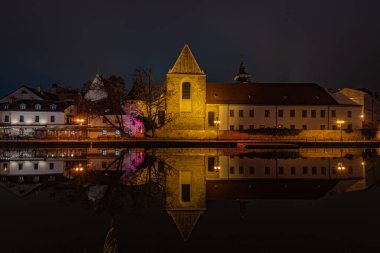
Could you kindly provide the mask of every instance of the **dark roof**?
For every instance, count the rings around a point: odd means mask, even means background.
[[[54,101],[34,100],[18,100],[12,103],[0,103],[0,110],[4,111],[8,110],[13,111],[64,111],[71,104],[64,102]],[[20,109],[20,104],[24,104],[26,105],[26,109]],[[36,109],[35,107],[36,103],[41,105],[41,109]],[[56,109],[54,110],[50,109],[50,105],[54,105],[52,104],[56,105]],[[6,104],[8,105],[8,109],[4,109]]]
[[[313,83],[207,83],[206,88],[206,104],[242,104],[265,105],[338,105],[338,102],[322,87]]]
[[[32,92],[40,97],[45,100],[58,100],[58,97],[54,94],[44,91],[40,90],[40,91],[35,88],[33,88],[26,86],[22,86]]]

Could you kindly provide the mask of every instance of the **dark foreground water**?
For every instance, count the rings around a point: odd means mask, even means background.
[[[1,150],[0,212],[1,222],[0,252],[118,252],[164,252],[234,252],[241,250],[253,252],[379,252],[380,194],[378,184],[380,177],[379,157],[376,150],[348,149],[260,150],[212,149],[165,149],[161,150],[91,149],[36,149],[32,150]]]

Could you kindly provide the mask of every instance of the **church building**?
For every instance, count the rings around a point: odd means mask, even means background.
[[[168,92],[173,95],[167,98],[166,113],[174,115],[173,120],[165,129],[178,130],[243,130],[261,128],[287,128],[292,129],[315,130],[362,129],[362,106],[356,103],[340,93],[334,93],[315,83],[259,83],[249,81],[250,76],[245,70],[244,64],[240,64],[240,70],[232,82],[207,82],[206,75],[197,62],[188,45],[185,45],[174,65],[166,75],[166,83]]]

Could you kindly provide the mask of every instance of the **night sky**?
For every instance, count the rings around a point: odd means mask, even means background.
[[[74,1],[30,0],[1,0],[0,30],[0,96],[21,85],[49,87],[54,82],[63,86],[77,88],[94,77],[97,72],[107,75],[114,74],[122,76],[130,87],[132,71],[138,67],[151,67],[159,80],[173,64],[184,44],[188,43],[209,81],[232,82],[241,60],[245,61],[248,72],[253,75],[253,82],[315,82],[327,87],[365,87],[377,91],[376,85],[380,83],[380,1],[372,0],[311,1],[305,0],[236,0],[232,1],[216,0],[191,1],[167,0],[109,0]]]

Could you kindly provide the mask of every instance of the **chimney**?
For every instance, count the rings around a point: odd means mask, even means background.
[[[36,91],[40,93],[41,91],[41,86],[39,85],[37,85],[35,89]]]

